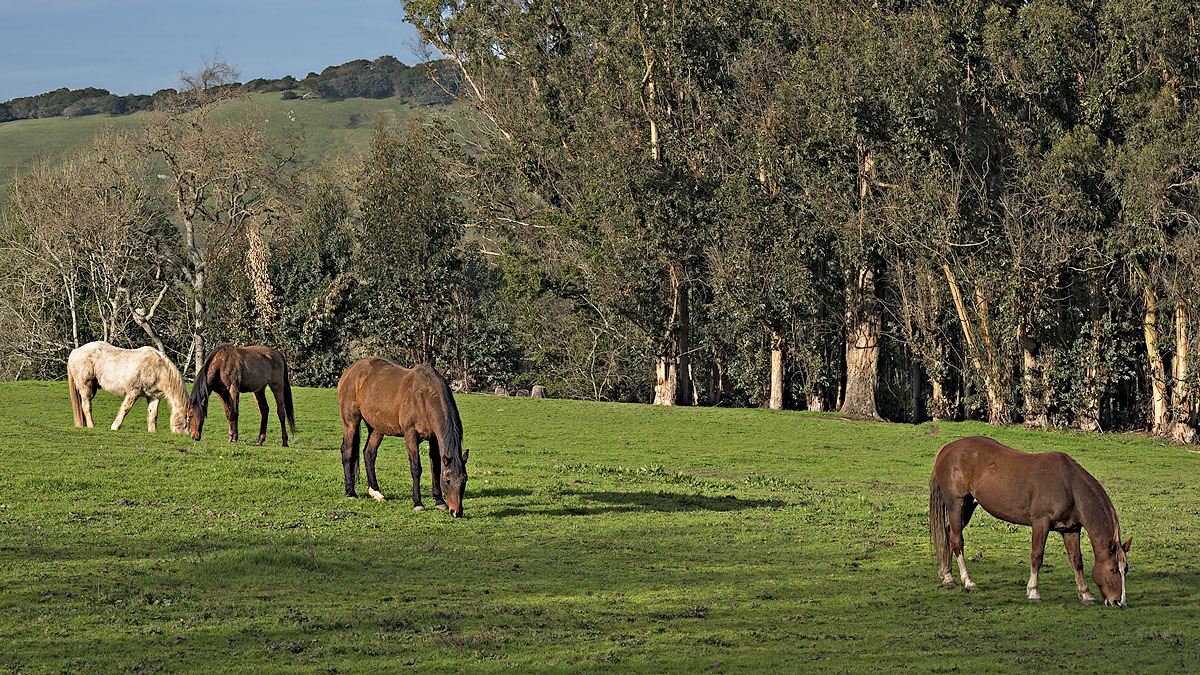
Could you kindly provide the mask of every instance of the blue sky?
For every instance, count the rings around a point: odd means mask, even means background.
[[[101,87],[119,95],[131,93],[147,94],[179,83],[180,71],[193,71],[215,54],[240,70],[242,82],[257,77],[275,78],[290,74],[300,79],[308,73],[358,58],[373,59],[387,53],[410,65],[419,62],[419,38],[414,28],[405,22],[401,0],[129,0],[0,0],[0,101],[47,92],[59,88]]]

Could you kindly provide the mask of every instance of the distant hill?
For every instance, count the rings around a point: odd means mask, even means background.
[[[368,143],[377,117],[400,120],[451,111],[453,106],[415,104],[395,97],[380,99],[350,98],[334,101],[318,98],[283,100],[277,92],[253,94],[226,104],[232,107],[256,106],[264,110],[268,119],[268,128],[277,131],[288,125],[299,125],[305,132],[305,154],[311,160],[318,162],[339,155],[349,154]],[[0,124],[0,211],[7,200],[6,188],[17,168],[45,155],[54,161],[65,152],[89,143],[99,129],[106,127],[131,127],[139,124],[145,112],[116,117],[98,115],[75,118],[60,117],[12,121]]]
[[[352,152],[369,140],[376,117],[403,119],[416,115],[431,114],[450,107],[452,99],[426,76],[424,65],[409,67],[386,55],[374,61],[359,60],[324,69],[320,74],[311,73],[302,80],[287,77],[274,80],[256,79],[237,86],[250,93],[247,98],[233,101],[230,106],[257,106],[267,113],[269,128],[280,129],[286,124],[299,125],[304,129],[306,155],[314,161]],[[59,113],[0,122],[0,211],[7,200],[6,188],[16,169],[42,157],[56,159],[65,152],[88,143],[102,127],[131,127],[140,123],[144,110],[137,110],[120,114],[61,114],[93,105],[80,105],[80,101],[102,99],[109,94],[100,89],[83,89],[84,96],[61,108]],[[52,92],[41,96],[47,112],[71,98]],[[142,97],[152,102],[154,95]]]
[[[391,56],[382,56],[372,61],[362,59],[327,67],[320,73],[311,72],[300,81],[290,75],[276,79],[259,78],[235,85],[246,93],[281,92],[284,98],[321,98],[327,100],[339,100],[349,98],[400,98],[413,105],[442,105],[451,103],[452,97],[427,77],[427,65],[437,66],[437,61],[410,67]],[[121,116],[151,109],[158,99],[176,90],[166,89],[150,94],[115,95],[104,89],[88,88],[73,90],[62,88],[35,96],[16,98],[0,104],[0,123],[25,119],[42,119],[54,117],[72,118],[95,115]]]

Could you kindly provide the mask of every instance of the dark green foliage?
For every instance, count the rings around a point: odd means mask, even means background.
[[[350,198],[327,172],[318,175],[308,194],[297,228],[280,254],[272,258],[272,277],[275,287],[281,289],[280,305],[282,309],[276,330],[289,362],[294,383],[304,386],[334,386],[344,369],[352,362],[348,348],[356,333],[351,302],[358,284],[353,272],[355,241],[350,219]]]

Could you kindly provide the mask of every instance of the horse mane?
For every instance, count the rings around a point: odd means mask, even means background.
[[[224,349],[222,344],[212,351],[208,356],[201,367],[198,371],[194,381],[191,395],[192,401],[194,406],[200,406],[207,400],[210,394],[208,373],[209,367],[215,356]]]
[[[159,356],[161,361],[164,365],[165,374],[163,383],[164,391],[174,407],[175,402],[182,402],[186,400],[187,394],[180,371],[167,356],[160,351],[155,350]]]
[[[441,393],[446,412],[446,416],[439,441],[445,453],[450,459],[451,469],[456,472],[465,472],[465,467],[462,457],[462,425],[458,410],[447,381],[435,369],[434,374]]]
[[[1098,504],[1097,515],[1108,522],[1093,523],[1094,529],[1085,524],[1085,528],[1089,530],[1089,537],[1093,539],[1098,536],[1106,534],[1112,537],[1114,542],[1119,546],[1121,541],[1121,536],[1118,518],[1110,497],[1097,479],[1084,469],[1072,457],[1071,460],[1077,468],[1083,485]]]

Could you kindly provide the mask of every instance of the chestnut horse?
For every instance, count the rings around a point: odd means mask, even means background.
[[[76,348],[69,355],[67,363],[68,388],[76,426],[93,427],[91,401],[97,389],[102,388],[111,393],[126,396],[110,429],[117,431],[138,398],[144,397],[148,400],[147,417],[148,432],[156,432],[159,400],[166,397],[172,409],[170,427],[172,432],[181,433],[185,431],[186,390],[178,370],[163,353],[150,346],[133,349],[122,349],[103,341],[94,341]]]
[[[1084,579],[1080,540],[1080,529],[1087,529],[1095,558],[1092,576],[1107,606],[1126,605],[1125,579],[1131,539],[1122,544],[1116,511],[1101,484],[1068,455],[1060,452],[1025,454],[985,437],[975,436],[949,443],[938,454],[930,481],[929,511],[931,540],[939,563],[939,573],[945,585],[952,585],[951,556],[956,559],[963,584],[969,591],[976,588],[965,567],[962,532],[977,504],[998,519],[1032,527],[1031,571],[1027,587],[1028,601],[1040,601],[1037,585],[1047,534],[1052,530],[1061,533],[1074,574],[1080,601],[1086,605],[1096,604]]]
[[[293,403],[287,364],[281,352],[266,346],[235,347],[229,344],[221,344],[213,350],[197,374],[187,408],[188,425],[193,440],[200,440],[202,427],[206,417],[210,393],[217,393],[224,405],[229,427],[229,442],[238,441],[238,410],[240,393],[253,391],[260,413],[260,430],[256,445],[262,445],[265,439],[269,409],[264,389],[269,385],[276,401],[281,427],[283,448],[288,446],[288,425],[295,434]]]
[[[342,455],[346,496],[357,497],[354,488],[358,465],[361,421],[366,423],[368,438],[364,456],[369,494],[377,500],[384,501],[375,476],[375,461],[378,448],[384,436],[403,436],[405,440],[412,479],[412,498],[415,510],[424,511],[419,486],[421,467],[419,449],[421,441],[428,441],[432,478],[432,494],[437,508],[447,509],[454,518],[462,515],[462,504],[467,478],[465,467],[469,452],[461,449],[462,427],[457,407],[446,380],[429,364],[406,369],[388,359],[375,356],[359,360],[347,368],[338,382],[338,398],[343,429]]]

